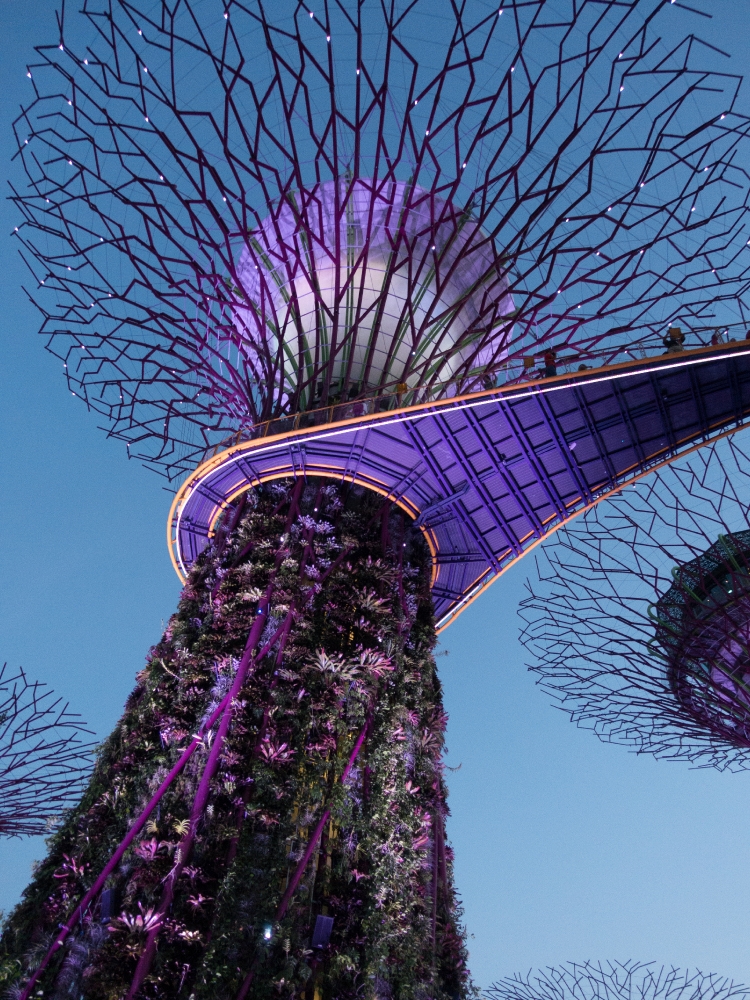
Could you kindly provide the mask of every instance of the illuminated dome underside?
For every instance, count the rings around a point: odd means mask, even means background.
[[[254,357],[262,384],[274,387],[275,396],[290,407],[307,408],[322,400],[349,398],[400,385],[429,389],[431,398],[455,394],[458,379],[460,390],[482,386],[482,378],[504,358],[514,308],[495,246],[467,211],[460,212],[431,193],[406,183],[359,181],[322,183],[312,190],[289,196],[244,244],[237,273],[237,298],[244,304],[235,306],[233,322],[244,351]],[[260,358],[276,358],[273,368],[264,368]]]

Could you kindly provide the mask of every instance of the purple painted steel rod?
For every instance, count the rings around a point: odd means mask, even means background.
[[[310,839],[306,850],[297,867],[276,911],[275,923],[282,919],[309,862],[325,827],[330,817],[331,811],[329,806],[323,813]],[[367,721],[354,746],[348,762],[340,778],[341,782],[345,781],[357,758],[369,730],[372,720],[370,716]],[[235,1000],[244,1000],[252,983],[255,970],[253,966],[248,973]]]
[[[316,827],[305,852],[279,904],[276,915],[276,921],[282,919],[316,845],[321,835],[327,821],[330,816],[330,807],[324,813]],[[342,784],[346,779],[354,764],[369,730],[372,721],[368,719],[354,746],[348,762],[340,778]]]
[[[217,770],[222,749],[233,716],[233,704],[244,684],[254,651],[267,620],[266,610],[270,600],[268,592],[250,630],[243,655],[235,673],[234,681],[226,699],[219,726],[194,799],[191,812],[189,829],[175,853],[177,861],[168,878],[157,913],[162,915],[167,912],[172,902],[175,885],[191,851],[199,822],[209,797],[211,784]],[[152,964],[162,923],[158,921],[149,933],[146,945],[140,957],[128,995],[128,1000],[135,997]]]
[[[150,816],[169,787],[185,766],[200,743],[202,734],[212,728],[223,711],[230,698],[229,692],[216,708],[210,717],[200,728],[151,799],[119,845],[93,885],[86,893],[56,937],[44,958],[33,974],[20,996],[19,1000],[28,1000],[37,981],[53,956],[64,943],[67,937],[85,910],[101,889],[108,877],[115,868],[134,839],[145,825]]]
[[[143,828],[148,819],[169,787],[185,766],[201,741],[202,734],[212,729],[231,697],[230,691],[222,700],[209,718],[201,726],[198,732],[159,787],[150,801],[121,842],[98,878],[85,895],[59,933],[39,967],[35,972],[18,1000],[29,1000],[30,992],[56,952],[64,943],[71,930],[87,907],[98,893],[134,839]],[[260,653],[261,657],[275,641],[275,635]]]

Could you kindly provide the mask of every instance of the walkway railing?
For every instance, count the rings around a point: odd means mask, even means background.
[[[494,375],[491,383],[482,385],[480,377],[455,378],[432,385],[428,390],[418,387],[409,387],[374,396],[354,399],[271,419],[240,430],[208,451],[205,457],[209,458],[232,446],[247,441],[290,432],[441,399],[449,395],[474,392],[546,377],[544,351],[531,355],[514,357],[505,363]],[[662,346],[636,344],[630,347],[557,356],[554,363],[555,375],[566,374],[585,369],[652,357],[665,353]],[[712,332],[716,345],[731,340],[727,326],[716,329],[707,327],[707,343],[698,343],[697,348],[710,346]]]

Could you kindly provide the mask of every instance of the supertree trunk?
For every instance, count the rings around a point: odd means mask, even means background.
[[[151,650],[119,725],[102,747],[93,779],[79,806],[70,812],[3,935],[6,969],[21,962],[20,992],[43,989],[45,996],[218,998],[303,997],[310,1000],[356,997],[450,998],[471,995],[452,879],[452,854],[445,841],[446,796],[441,766],[445,717],[432,649],[436,641],[429,590],[430,557],[419,532],[396,505],[360,488],[302,479],[263,485],[227,512],[212,545],[197,562],[161,642]],[[97,889],[66,936],[58,930],[87,889]],[[140,831],[124,852],[114,853],[140,816]],[[95,881],[115,853],[116,862],[100,892]],[[148,802],[165,783],[168,787],[150,815]],[[194,751],[180,771],[176,763],[194,743]],[[57,937],[65,944],[42,962]]]

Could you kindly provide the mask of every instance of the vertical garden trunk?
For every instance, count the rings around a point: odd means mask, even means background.
[[[302,479],[263,485],[227,514],[210,549],[198,560],[161,642],[152,649],[118,726],[103,746],[83,802],[67,815],[3,935],[4,981],[37,996],[117,1000],[128,997],[226,1000],[277,997],[311,1000],[463,998],[471,993],[452,877],[452,854],[445,841],[446,804],[441,762],[445,718],[433,655],[435,636],[429,589],[430,558],[420,534],[398,507],[359,487]],[[65,922],[88,889],[90,897],[66,938]],[[138,832],[127,848],[114,853],[135,823]],[[164,784],[167,788],[152,811],[147,804]],[[95,882],[115,854],[105,882]]]

